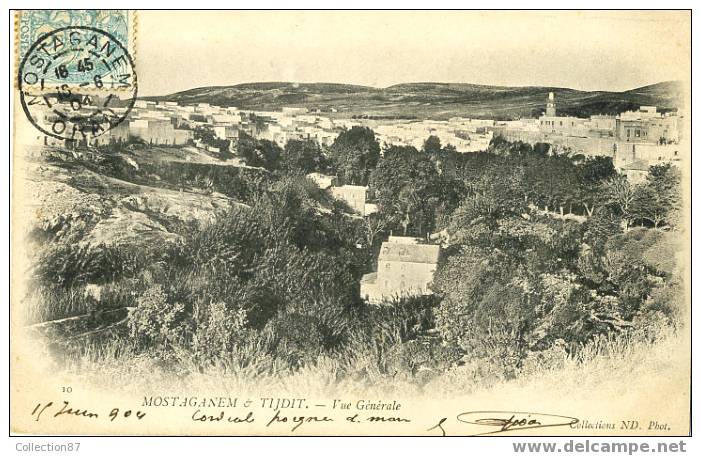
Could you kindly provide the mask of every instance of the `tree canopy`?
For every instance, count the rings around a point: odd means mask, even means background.
[[[380,158],[380,146],[373,131],[367,127],[354,126],[349,130],[342,131],[329,149],[330,158],[334,165],[339,177],[343,182],[353,185],[367,185],[370,174],[377,164]]]

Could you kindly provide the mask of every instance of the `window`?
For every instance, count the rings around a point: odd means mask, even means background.
[[[391,265],[389,264],[391,263],[386,263],[385,268],[387,269],[385,270],[390,270]]]

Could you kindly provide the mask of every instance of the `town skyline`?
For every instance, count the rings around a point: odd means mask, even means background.
[[[566,88],[529,86],[520,87],[490,86],[486,85],[424,82],[401,84],[383,88],[336,83],[300,83],[275,81],[277,82],[256,82],[231,85],[198,87],[163,96],[139,97],[144,100],[159,101],[176,101],[183,104],[207,103],[212,105],[262,111],[279,111],[287,106],[306,107],[312,112],[335,112],[334,117],[378,117],[441,119],[445,120],[455,117],[489,118],[506,120],[527,117],[538,117],[543,109],[542,102],[551,91],[558,95],[559,108],[563,114],[578,117],[587,117],[592,114],[607,114],[612,115],[641,106],[658,106],[662,111],[683,109],[686,104],[684,84],[679,81],[667,81],[619,92],[594,91],[590,92]]]

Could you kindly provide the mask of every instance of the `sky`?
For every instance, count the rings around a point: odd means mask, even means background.
[[[688,80],[690,73],[690,12],[659,12],[603,11],[581,12],[425,11],[361,12],[317,11],[298,12],[188,11],[139,11],[136,59],[140,96],[168,94],[197,87],[271,81],[308,82],[334,82],[382,87],[409,82],[452,82],[510,86],[550,86],[589,90],[620,91],[668,80]]]

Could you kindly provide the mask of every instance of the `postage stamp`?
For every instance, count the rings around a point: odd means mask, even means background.
[[[22,16],[27,24],[21,36],[32,39],[28,47],[20,46],[22,57],[16,79],[23,110],[31,123],[44,134],[59,139],[88,141],[120,124],[126,117],[135,103],[137,91],[137,82],[134,60],[125,43],[129,42],[128,12],[71,11],[65,13],[35,12]],[[50,30],[56,25],[74,22],[84,17],[88,24],[104,25],[104,28],[87,25],[71,25]]]
[[[110,34],[125,47],[133,57],[135,49],[134,43],[136,38],[136,12],[128,10],[25,10],[17,13],[16,18],[16,62],[21,62],[33,44],[43,36],[58,29],[63,29],[74,26],[93,27]],[[68,30],[56,38],[68,41]]]

